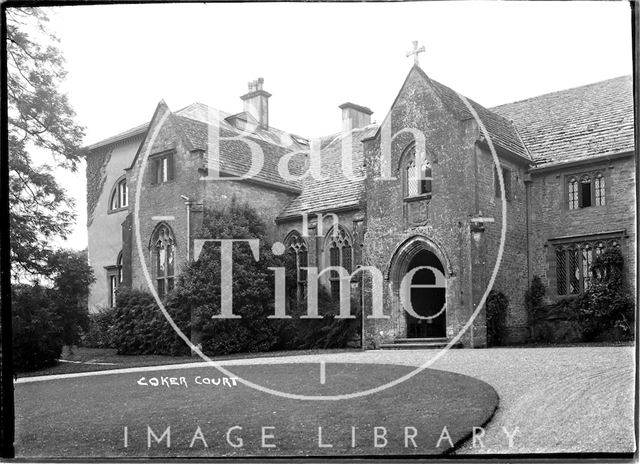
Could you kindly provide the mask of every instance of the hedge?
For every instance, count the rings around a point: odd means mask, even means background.
[[[113,324],[110,331],[111,341],[119,354],[145,354],[168,355],[176,356],[189,354],[190,350],[188,346],[173,329],[161,311],[152,295],[141,290],[122,288],[116,294],[116,305],[113,316]],[[190,315],[180,307],[174,297],[170,296],[165,302],[165,306],[174,321],[186,335],[190,336]]]

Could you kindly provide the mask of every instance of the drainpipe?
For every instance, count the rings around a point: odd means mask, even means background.
[[[190,216],[192,201],[186,196],[181,194],[181,198],[185,201],[186,211],[187,238],[186,242],[186,248],[187,262],[191,262],[190,245],[191,237]]]

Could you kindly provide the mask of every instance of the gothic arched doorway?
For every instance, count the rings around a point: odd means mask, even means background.
[[[408,262],[407,273],[414,269],[419,268],[411,278],[409,296],[414,312],[426,319],[417,318],[405,311],[406,325],[406,338],[442,338],[446,336],[446,312],[445,308],[446,298],[446,288],[434,288],[437,276],[432,270],[421,267],[429,267],[437,269],[444,275],[445,271],[443,265],[434,253],[426,249],[422,249]]]
[[[451,265],[442,247],[429,238],[418,235],[409,238],[399,245],[391,258],[386,276],[390,282],[392,311],[395,329],[395,338],[447,338],[447,281],[452,275]],[[420,318],[415,317],[406,310],[403,301],[411,301],[411,307]],[[417,269],[424,267],[432,267],[436,272],[427,269]],[[413,269],[413,274],[409,283],[409,275]]]

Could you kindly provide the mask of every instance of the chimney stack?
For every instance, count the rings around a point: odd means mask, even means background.
[[[365,127],[371,123],[371,115],[373,112],[369,108],[354,104],[354,103],[347,102],[339,106],[342,111],[343,131],[345,131]]]
[[[257,120],[260,127],[267,130],[269,126],[268,109],[268,100],[271,94],[263,90],[264,79],[261,77],[256,80],[248,83],[248,93],[240,97],[244,103],[244,111],[252,115]]]

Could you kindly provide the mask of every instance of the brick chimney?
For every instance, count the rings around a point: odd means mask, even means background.
[[[264,79],[261,77],[256,80],[248,83],[248,93],[240,97],[244,103],[244,111],[252,115],[258,122],[261,128],[268,129],[269,125],[268,110],[268,100],[271,94],[263,90]]]
[[[345,131],[365,127],[371,123],[371,115],[373,112],[369,108],[354,104],[354,103],[347,102],[339,106],[342,111],[343,131]]]

